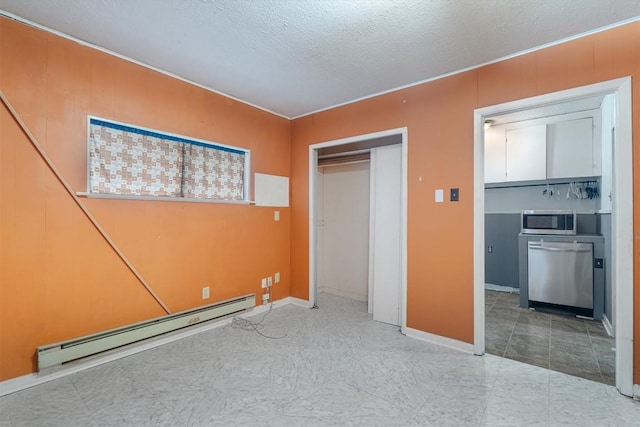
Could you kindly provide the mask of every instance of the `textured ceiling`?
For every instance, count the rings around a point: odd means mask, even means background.
[[[640,1],[631,0],[0,0],[0,10],[72,36],[289,118],[298,116],[498,59],[519,52],[626,20],[637,19],[640,14]]]

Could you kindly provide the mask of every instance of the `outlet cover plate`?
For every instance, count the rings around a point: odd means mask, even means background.
[[[206,299],[210,298],[210,287],[208,286],[202,288],[202,299]]]

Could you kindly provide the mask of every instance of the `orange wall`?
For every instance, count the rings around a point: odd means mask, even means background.
[[[294,120],[292,126],[292,207],[292,296],[308,298],[308,145],[315,143],[405,126],[408,130],[408,251],[407,327],[473,343],[473,110],[478,108],[626,76],[632,76],[633,91],[634,179],[634,223],[635,291],[634,314],[635,340],[634,383],[640,382],[640,246],[640,87],[640,21],[620,27],[470,71]],[[460,202],[434,204],[434,189],[460,187]]]
[[[2,105],[0,111],[0,381],[36,371],[35,347],[159,316],[165,313],[110,248],[80,211]],[[0,87],[75,191],[86,191],[87,114],[250,149],[253,171],[288,176],[290,171],[290,121],[57,36],[5,18],[0,18]],[[275,300],[289,295],[290,271],[290,209],[280,209],[280,222],[273,222],[273,209],[242,205],[93,199],[83,199],[84,203],[149,284],[173,312],[252,292],[261,293],[260,278],[281,271],[281,283],[274,287]],[[201,300],[201,287],[211,285],[211,299]]]

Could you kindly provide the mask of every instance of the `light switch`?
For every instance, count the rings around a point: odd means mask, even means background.
[[[435,202],[438,203],[442,203],[444,200],[444,196],[443,189],[436,189],[435,192]]]
[[[274,211],[274,221],[279,221],[280,219],[279,211],[275,210],[277,211]]]

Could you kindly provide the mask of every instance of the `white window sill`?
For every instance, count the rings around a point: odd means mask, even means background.
[[[246,205],[255,204],[255,201],[241,200],[209,199],[200,199],[176,197],[158,196],[121,195],[115,194],[107,194],[83,192],[76,192],[76,196],[88,198],[109,199],[127,200],[146,201],[178,202],[199,203],[222,204],[233,204]]]

